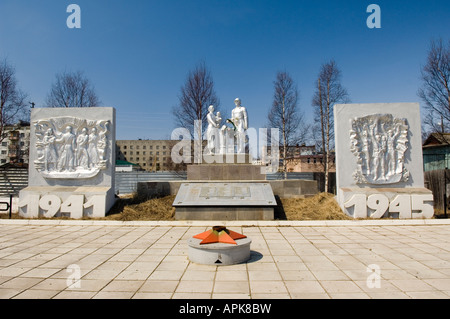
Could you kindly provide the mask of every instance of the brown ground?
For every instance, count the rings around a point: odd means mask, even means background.
[[[133,221],[144,220],[150,221],[155,220],[174,220],[175,208],[171,206],[175,198],[175,195],[174,195],[142,201],[134,197],[118,199],[118,201],[111,211],[109,215],[105,217],[105,219],[112,220]]]
[[[352,219],[344,213],[335,200],[334,195],[327,193],[320,193],[315,196],[303,199],[291,198],[280,199],[282,208],[284,210],[285,218],[281,218],[284,216],[276,216],[280,219],[295,220],[337,220]]]
[[[276,219],[293,220],[334,220],[351,219],[344,214],[334,199],[334,195],[325,193],[321,193],[312,197],[304,199],[278,199],[278,206],[275,212]],[[116,205],[106,219],[119,220],[174,220],[175,209],[171,206],[174,200],[175,196],[167,196],[165,197],[152,199],[145,201],[139,203],[139,199],[133,198],[121,199]]]

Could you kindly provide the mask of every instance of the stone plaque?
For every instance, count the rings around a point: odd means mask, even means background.
[[[242,182],[238,183],[208,182],[190,182],[188,183],[182,183],[173,204],[174,207],[185,206],[276,206],[276,201],[271,187],[269,183],[250,183]]]

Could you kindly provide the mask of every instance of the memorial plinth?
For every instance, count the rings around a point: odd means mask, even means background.
[[[262,166],[249,164],[202,164],[198,165],[191,165],[187,167],[187,180],[227,180],[231,181],[242,180],[266,180],[266,175],[261,172]]]
[[[243,164],[229,164],[218,163],[214,164],[206,164],[188,165],[187,170],[187,181],[181,184],[173,204],[175,208],[175,219],[180,220],[274,220],[274,209],[277,204],[270,183],[266,181],[266,176],[263,172],[264,167],[259,165]]]
[[[271,187],[268,182],[252,182],[244,181],[240,182],[208,181],[192,181],[181,184],[180,188],[174,201],[173,205],[176,209],[175,218],[179,220],[273,220],[274,216],[274,208],[277,204]]]
[[[233,126],[221,125],[222,118],[219,111],[215,115],[213,104],[208,108],[209,112],[207,116],[208,126],[206,130],[207,144],[204,155],[198,153],[195,159],[196,164],[187,166],[187,181],[181,184],[173,204],[175,208],[175,219],[180,220],[273,220],[276,201],[270,183],[266,182],[265,167],[260,165],[252,165],[252,158],[248,152],[247,137],[248,121],[246,109],[242,105],[238,97],[235,101],[236,106],[231,113],[231,118],[225,121]]]

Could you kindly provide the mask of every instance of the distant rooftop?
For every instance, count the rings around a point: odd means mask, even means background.
[[[423,142],[423,147],[433,147],[446,145],[450,145],[450,133],[431,133],[424,143]]]

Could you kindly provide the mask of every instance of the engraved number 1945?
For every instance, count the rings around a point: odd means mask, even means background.
[[[396,196],[390,201],[386,195],[382,194],[372,194],[368,196],[365,194],[355,194],[348,201],[344,203],[345,208],[355,207],[354,208],[353,218],[382,218],[386,212],[390,213],[398,213],[398,218],[402,219],[421,218],[431,218],[435,212],[432,204],[427,202],[433,202],[433,194],[400,194]]]

